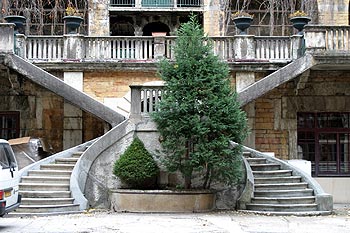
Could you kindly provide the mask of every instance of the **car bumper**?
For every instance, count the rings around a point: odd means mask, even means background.
[[[12,211],[19,207],[19,206],[21,202],[21,195],[18,195],[18,199],[17,203],[11,206],[8,207],[4,207],[6,206],[6,201],[4,200],[5,201],[0,201],[0,217],[4,216],[3,215]],[[4,203],[5,203],[3,208],[1,204]]]

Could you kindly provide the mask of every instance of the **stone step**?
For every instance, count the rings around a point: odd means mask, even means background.
[[[317,209],[317,204],[252,204],[252,203],[246,205],[248,210],[261,211],[268,211],[287,212],[293,212],[298,211],[296,212],[305,211],[316,211]]]
[[[246,158],[250,158],[251,156],[251,152],[245,151],[243,151],[243,156]]]
[[[69,184],[51,184],[27,183],[20,183],[19,185],[19,189],[25,191],[69,191],[69,187],[70,188]]]
[[[73,164],[43,164],[45,165],[41,165],[40,168],[42,170],[56,170],[69,171],[73,170],[74,166]]]
[[[55,160],[55,163],[58,164],[73,164],[73,165],[77,163],[75,162],[77,162],[79,158],[59,158]]]
[[[33,183],[50,184],[69,184],[70,182],[70,176],[63,177],[59,177],[41,176],[25,176],[21,178],[21,183]]]
[[[257,204],[314,204],[315,202],[315,196],[307,196],[303,197],[256,197],[252,198],[252,203]]]
[[[288,176],[286,177],[259,177],[254,179],[254,183],[257,184],[264,184],[281,183],[296,183],[301,182],[301,177],[299,176]]]
[[[21,205],[49,205],[53,204],[58,205],[73,204],[74,202],[74,198],[22,198],[21,201]]]
[[[54,205],[50,204],[52,205],[20,205],[20,207],[16,209],[17,214],[18,213],[24,213],[22,212],[30,213],[43,213],[43,212],[47,213],[60,212],[79,211],[79,204],[69,204],[61,205],[57,204]]]
[[[253,171],[275,171],[280,169],[280,165],[279,164],[275,164],[271,163],[272,164],[266,163],[268,164],[264,163],[266,164],[251,164],[250,166]]]
[[[307,185],[309,184],[302,182],[298,183],[286,183],[268,184],[255,184],[255,190],[257,191],[261,191],[278,190],[290,190],[301,189],[305,189],[309,186]]]
[[[31,170],[33,171],[28,171],[28,176],[36,176],[43,177],[41,176],[50,177],[70,177],[72,172],[72,171],[54,170]]]
[[[275,171],[253,171],[254,178],[259,177],[285,177],[292,176],[292,170],[277,170]]]
[[[22,196],[22,198],[70,198],[71,196],[71,192],[69,191],[27,191],[19,190],[19,194],[23,195]]]
[[[264,158],[246,158],[248,162],[250,165],[255,164],[264,164],[266,163],[266,159]]]
[[[80,158],[81,156],[84,152],[85,151],[77,151],[79,152],[74,152],[71,157],[74,158]]]
[[[254,197],[298,197],[313,196],[313,190],[311,189],[297,189],[295,190],[270,190],[258,191],[254,191]]]

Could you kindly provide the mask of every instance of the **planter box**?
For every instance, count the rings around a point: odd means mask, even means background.
[[[162,212],[166,213],[173,212],[204,212],[213,210],[215,207],[215,193],[210,191],[182,191],[160,190],[135,190],[120,189],[112,191],[110,195],[111,209],[117,212]]]

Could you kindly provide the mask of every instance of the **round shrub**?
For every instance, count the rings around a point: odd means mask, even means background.
[[[159,172],[159,168],[157,164],[150,153],[146,149],[143,143],[140,139],[136,137],[131,144],[115,163],[113,173],[132,188],[139,189],[153,188],[156,183],[156,178]]]

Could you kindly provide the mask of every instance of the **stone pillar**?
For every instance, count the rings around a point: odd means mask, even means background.
[[[84,36],[80,35],[71,35],[67,34],[65,35],[64,36],[64,51],[63,58],[67,60],[81,60],[85,58],[85,53]]]
[[[130,120],[134,123],[136,123],[141,120],[141,85],[130,85],[131,91],[131,99],[130,116]]]
[[[318,6],[318,17],[319,21],[318,24],[325,25],[338,25],[342,26],[345,25],[349,25],[349,0],[317,0]]]
[[[15,44],[14,35],[14,28],[15,24],[9,23],[0,23],[0,53],[14,53],[14,42]]]
[[[16,55],[17,55],[23,58],[26,58],[26,44],[25,39],[26,41],[26,36],[23,34],[16,34],[15,38],[16,42],[15,41],[16,46],[15,51]]]
[[[326,49],[326,31],[324,28],[317,26],[306,26],[304,34],[305,42],[305,49],[307,53],[320,52],[325,51]]]
[[[89,25],[88,34],[90,36],[109,36],[110,34],[109,11],[108,7],[109,9],[110,0],[88,0],[89,11],[89,15],[88,24]]]
[[[82,128],[83,130],[82,123],[83,119],[82,116],[83,112],[79,108],[72,105],[68,102],[64,101],[64,118],[63,141],[63,148],[64,150],[83,143]],[[78,90],[83,91],[83,72],[64,72],[64,82]]]
[[[164,34],[153,33],[154,43],[154,58],[157,59],[162,59],[165,55],[165,34],[163,35]]]
[[[209,36],[224,36],[225,34],[225,12],[221,9],[220,5],[220,0],[203,0],[204,2],[204,10],[203,15],[204,25],[204,32]]]
[[[244,106],[244,111],[246,112],[248,121],[247,123],[250,130],[250,132],[245,141],[244,144],[245,145],[252,148],[255,148],[255,104],[256,103],[252,102]],[[238,93],[255,82],[255,76],[254,72],[236,72],[236,90]]]
[[[237,35],[239,36],[234,36],[234,47],[235,59],[241,60],[246,60],[255,59],[255,53],[256,47],[254,41],[254,36],[252,35]]]
[[[303,53],[305,48],[302,46],[306,44],[302,41],[304,41],[304,37],[301,35],[292,35],[291,38],[291,56],[293,60],[295,60],[299,58],[299,57],[303,55],[302,53]]]

